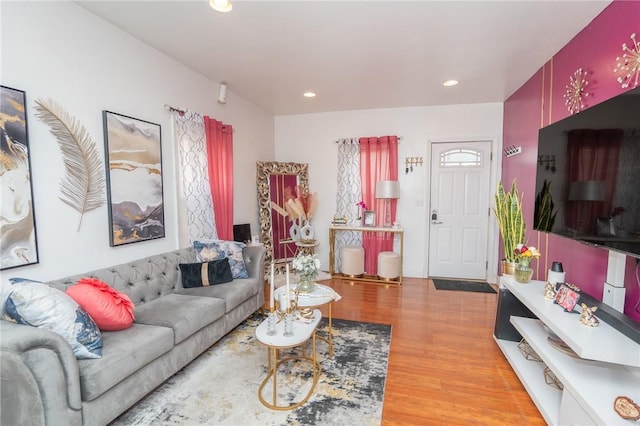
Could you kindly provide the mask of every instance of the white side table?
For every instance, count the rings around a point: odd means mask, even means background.
[[[341,296],[334,290],[332,288],[322,284],[315,283],[315,287],[313,291],[308,293],[298,293],[297,304],[297,308],[308,309],[314,309],[328,304],[328,333],[327,337],[322,336],[318,336],[318,338],[328,343],[329,350],[329,356],[333,356],[334,351],[333,344],[332,315],[332,309],[333,303],[341,300]],[[285,287],[280,287],[274,291],[275,300],[279,300],[279,295],[287,290]],[[295,290],[296,286],[294,285],[290,289]]]
[[[255,330],[257,340],[267,346],[268,358],[268,368],[267,375],[263,380],[258,389],[258,396],[261,403],[269,408],[282,411],[297,408],[306,402],[312,394],[318,381],[321,370],[320,366],[317,360],[316,349],[316,329],[322,317],[321,313],[318,309],[314,309],[312,317],[306,322],[298,321],[293,321],[293,336],[284,337],[284,320],[276,324],[276,334],[272,336],[267,335],[267,322],[266,318]],[[293,360],[303,360],[311,363],[313,372],[313,382],[307,394],[299,401],[290,405],[284,406],[277,404],[277,369],[281,364]],[[302,356],[289,356],[284,358],[278,359],[278,350],[283,349],[290,348],[302,345],[312,338],[312,353],[308,357],[303,349]],[[263,396],[263,389],[272,378],[273,393],[272,402],[266,401]]]

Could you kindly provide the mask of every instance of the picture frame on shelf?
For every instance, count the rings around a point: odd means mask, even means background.
[[[162,165],[161,125],[108,111],[103,111],[103,118],[107,179],[107,193],[110,233],[110,243],[111,247],[165,237],[165,230]]]
[[[575,305],[580,301],[580,294],[576,291],[568,286],[564,284],[560,284],[558,287],[555,300],[555,303],[559,305],[564,308],[566,312],[573,312]]]
[[[376,223],[376,213],[377,212],[368,210],[363,212],[363,226],[371,227],[375,227]]]
[[[598,236],[606,236],[613,237],[616,235],[615,228],[614,219],[610,217],[605,218],[597,218],[597,232]]]

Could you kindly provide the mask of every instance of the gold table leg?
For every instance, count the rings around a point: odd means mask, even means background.
[[[314,330],[312,337],[312,354],[309,358],[304,351],[302,356],[290,356],[277,360],[277,353],[278,349],[274,347],[268,347],[268,369],[267,374],[260,385],[258,391],[258,396],[261,403],[265,406],[274,410],[283,411],[295,409],[306,403],[313,393],[319,379],[321,368],[317,360],[316,331]],[[308,361],[312,364],[313,372],[313,381],[309,390],[302,400],[296,403],[286,406],[281,406],[277,405],[277,368],[284,363],[293,360],[303,360]],[[262,394],[265,386],[272,377],[273,379],[273,394],[272,403],[265,400]],[[306,342],[302,343],[303,349]]]
[[[332,317],[332,308],[334,301],[329,302],[328,313],[328,331],[327,336],[318,336],[317,338],[327,343],[328,347],[328,352],[329,357],[332,357],[334,353],[333,340]]]

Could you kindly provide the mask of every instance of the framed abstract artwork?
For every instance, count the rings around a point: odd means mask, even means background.
[[[1,192],[0,215],[0,245],[1,257],[0,261],[2,270],[31,264],[39,263],[37,244],[36,226],[31,175],[30,152],[28,137],[26,106],[26,96],[24,91],[0,86],[0,180]]]
[[[108,111],[103,111],[103,117],[107,178],[107,199],[110,228],[110,246],[116,246],[164,237],[165,233],[162,169],[161,140],[161,126],[153,123]]]

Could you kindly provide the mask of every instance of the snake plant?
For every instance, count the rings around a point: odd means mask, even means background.
[[[515,249],[518,244],[526,244],[526,238],[525,234],[526,228],[522,210],[522,196],[518,194],[516,182],[514,178],[510,191],[506,192],[502,183],[499,181],[495,197],[495,206],[494,210],[502,239],[504,250],[504,259],[509,262],[515,262]]]
[[[544,180],[542,189],[536,197],[534,213],[534,229],[548,232],[552,230],[558,210],[554,211],[554,205],[551,192],[551,182],[547,180]]]

